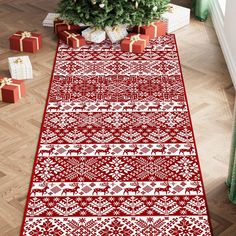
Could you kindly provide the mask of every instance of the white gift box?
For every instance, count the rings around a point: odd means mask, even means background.
[[[96,43],[100,43],[106,39],[106,32],[104,30],[96,29],[92,27],[90,27],[82,31],[82,36],[88,41],[89,41]]]
[[[172,4],[169,4],[170,8],[171,6],[172,8],[170,12],[165,12],[161,17],[161,19],[167,22],[167,32],[170,33],[179,29],[189,24],[190,22],[190,10],[191,9],[187,8]]]
[[[9,70],[12,78],[15,79],[20,80],[31,79],[33,78],[33,74],[32,67],[30,60],[28,56],[20,56],[18,57],[9,57],[8,60]]]
[[[54,27],[54,22],[55,18],[59,17],[59,14],[57,13],[48,13],[44,20],[43,21],[43,26],[50,27]]]
[[[120,25],[113,27],[107,26],[106,25],[105,30],[111,42],[114,43],[118,42],[125,38],[128,34],[126,25]]]

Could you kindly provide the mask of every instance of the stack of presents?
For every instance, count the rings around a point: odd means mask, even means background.
[[[48,13],[43,22],[43,26],[50,27],[54,27],[54,31],[58,38],[72,48],[76,48],[83,47],[88,42],[100,43],[108,38],[113,43],[120,43],[121,50],[125,52],[136,53],[142,53],[150,41],[160,36],[163,36],[176,30],[188,24],[190,19],[190,9],[171,4],[167,12],[163,14],[160,20],[152,23],[147,26],[136,26],[129,29],[129,33],[126,25],[121,25],[114,27],[107,26],[104,30],[98,29],[91,27],[87,27],[83,25],[74,25],[65,20],[61,19],[59,15],[55,13]],[[7,102],[14,103],[24,96],[25,96],[25,91],[24,80],[33,78],[32,67],[29,56],[20,56],[16,57],[12,57],[8,58],[9,70],[12,78],[2,77],[0,75],[0,86],[2,93],[2,101]],[[16,51],[34,53],[38,51],[42,46],[42,36],[38,33],[23,31],[18,31],[9,37],[10,45],[10,49]]]

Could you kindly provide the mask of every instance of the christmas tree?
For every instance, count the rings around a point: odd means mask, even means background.
[[[122,24],[126,24],[130,26],[141,25],[148,25],[156,19],[160,18],[161,14],[165,12],[168,4],[170,0],[61,0],[58,6],[58,13],[65,19],[75,24],[79,24],[82,23],[88,26],[93,26],[99,28],[103,28],[106,26],[114,26]]]

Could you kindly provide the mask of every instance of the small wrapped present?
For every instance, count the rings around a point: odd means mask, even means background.
[[[10,49],[23,52],[30,52],[34,53],[40,49],[42,45],[42,37],[40,34],[26,31],[19,31],[9,37],[10,45]]]
[[[106,39],[106,32],[104,30],[98,29],[91,27],[88,28],[82,31],[82,36],[88,41],[90,41],[96,43],[100,43]]]
[[[30,60],[28,56],[22,56],[18,57],[9,57],[8,60],[9,68],[12,79],[13,78],[18,80],[31,79],[33,78],[32,66]]]
[[[57,13],[48,13],[44,20],[43,21],[43,26],[48,27],[54,27],[54,20],[57,18],[59,18],[59,14]]]
[[[61,39],[70,46],[74,48],[76,48],[86,45],[86,41],[85,41],[84,37],[77,33],[65,31],[61,31],[59,34],[59,38]]]
[[[2,77],[0,75],[0,86],[2,94],[2,100],[3,102],[14,103],[16,102],[24,96],[25,96],[25,88],[24,81],[22,80],[15,80],[10,78]]]
[[[167,24],[167,32],[170,33],[179,29],[189,24],[190,22],[190,10],[191,9],[180,6],[172,4],[169,4],[166,12],[161,16],[161,20],[165,21]]]
[[[64,31],[78,31],[80,30],[80,26],[78,25],[74,25],[69,23],[68,21],[57,18],[54,21],[54,32],[58,34],[59,32]]]
[[[152,23],[148,26],[135,26],[134,28],[134,32],[136,33],[148,35],[150,39],[153,39],[160,36],[166,35],[167,31],[167,23],[164,21],[157,21],[159,22],[154,22]]]
[[[132,34],[128,34],[128,36],[124,39],[121,42],[121,50],[124,51],[132,52],[137,53],[142,53],[147,45],[149,44],[149,36],[147,35],[136,34],[130,33]]]
[[[114,27],[107,26],[106,25],[105,30],[111,42],[114,43],[118,42],[125,38],[128,34],[127,30],[125,25],[118,25]]]

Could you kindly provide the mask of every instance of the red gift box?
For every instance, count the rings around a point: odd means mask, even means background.
[[[56,34],[56,25],[60,25],[58,24],[64,22],[65,21],[57,17],[54,19],[54,31]]]
[[[19,31],[9,37],[10,45],[10,49],[19,51],[24,52],[30,52],[34,53],[42,47],[42,37],[41,35],[37,33],[33,33],[25,31]]]
[[[124,51],[139,53],[142,53],[147,45],[149,44],[149,37],[148,35],[144,35],[138,34],[130,33],[126,38],[121,41],[121,50]]]
[[[74,32],[62,31],[60,32],[59,33],[59,38],[61,39],[65,42],[70,46],[74,48],[77,48],[81,46],[86,45],[86,42],[84,37],[79,34],[78,34]]]
[[[10,103],[14,103],[18,101],[22,97],[26,95],[24,81],[22,80],[17,80],[9,78],[4,78],[0,76],[0,84],[2,95],[2,101],[5,102]]]
[[[57,19],[55,20],[54,21],[54,32],[58,34],[59,32],[64,31],[76,31],[80,30],[80,26],[71,24],[70,25],[67,21],[63,20]]]
[[[136,33],[144,34],[149,36],[150,39],[153,39],[157,37],[166,35],[167,31],[167,23],[163,21],[157,21],[159,22],[154,22],[152,23],[148,26],[135,26],[133,30]]]

